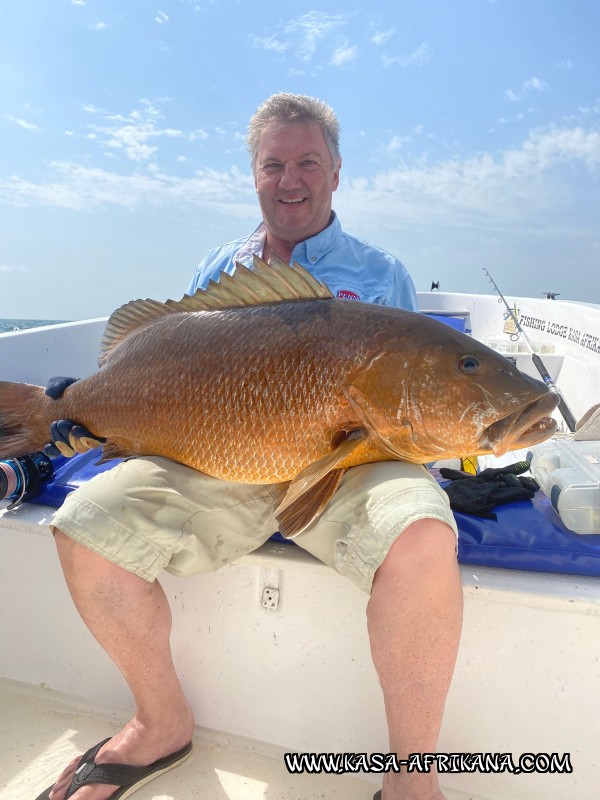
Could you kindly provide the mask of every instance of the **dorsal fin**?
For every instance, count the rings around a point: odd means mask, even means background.
[[[150,299],[131,301],[113,312],[107,324],[100,347],[99,366],[103,366],[110,352],[133,331],[143,327],[168,314],[175,313],[214,310],[275,303],[279,302],[321,298],[333,298],[332,294],[326,285],[318,281],[297,262],[290,266],[276,257],[268,264],[254,255],[254,269],[250,270],[238,261],[234,274],[221,273],[217,282],[211,280],[205,290],[198,289],[194,295],[186,295],[179,301],[168,300],[164,303]]]

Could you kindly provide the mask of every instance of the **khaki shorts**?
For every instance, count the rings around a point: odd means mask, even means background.
[[[52,525],[93,551],[146,580],[153,581],[162,569],[183,576],[215,570],[258,548],[277,530],[273,516],[273,495],[269,487],[226,482],[205,475],[175,462],[159,457],[129,459],[98,475],[69,496],[53,518]],[[347,470],[334,497],[319,519],[293,541],[365,591],[370,591],[374,575],[395,540],[408,525],[418,519],[431,518],[445,522],[458,534],[447,496],[424,467],[394,461],[363,465]]]

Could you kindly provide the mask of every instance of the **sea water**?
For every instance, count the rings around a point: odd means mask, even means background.
[[[58,324],[64,321],[60,320],[23,319],[0,319],[0,333],[22,330],[29,328],[51,325]]]

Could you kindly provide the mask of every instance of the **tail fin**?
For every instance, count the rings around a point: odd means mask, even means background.
[[[40,450],[49,439],[42,432],[47,426],[31,428],[32,414],[35,421],[35,414],[36,400],[44,397],[43,387],[19,383],[4,382],[0,381],[0,458],[9,458],[26,454]]]

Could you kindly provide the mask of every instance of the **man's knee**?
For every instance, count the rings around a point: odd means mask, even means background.
[[[51,526],[51,531],[53,534],[60,562],[64,570],[67,564],[76,559],[81,560],[82,556],[85,560],[87,554],[93,555],[91,550],[86,548],[73,538],[56,526]]]
[[[50,526],[50,529],[53,535],[57,549],[59,550],[59,552],[73,545],[74,544],[74,540],[56,526]]]
[[[455,531],[446,523],[440,520],[431,518],[423,518],[410,523],[392,545],[380,567],[377,573],[384,573],[397,570],[399,566],[413,570],[418,570],[422,573],[437,569],[455,568],[457,563],[456,554],[457,543]]]

